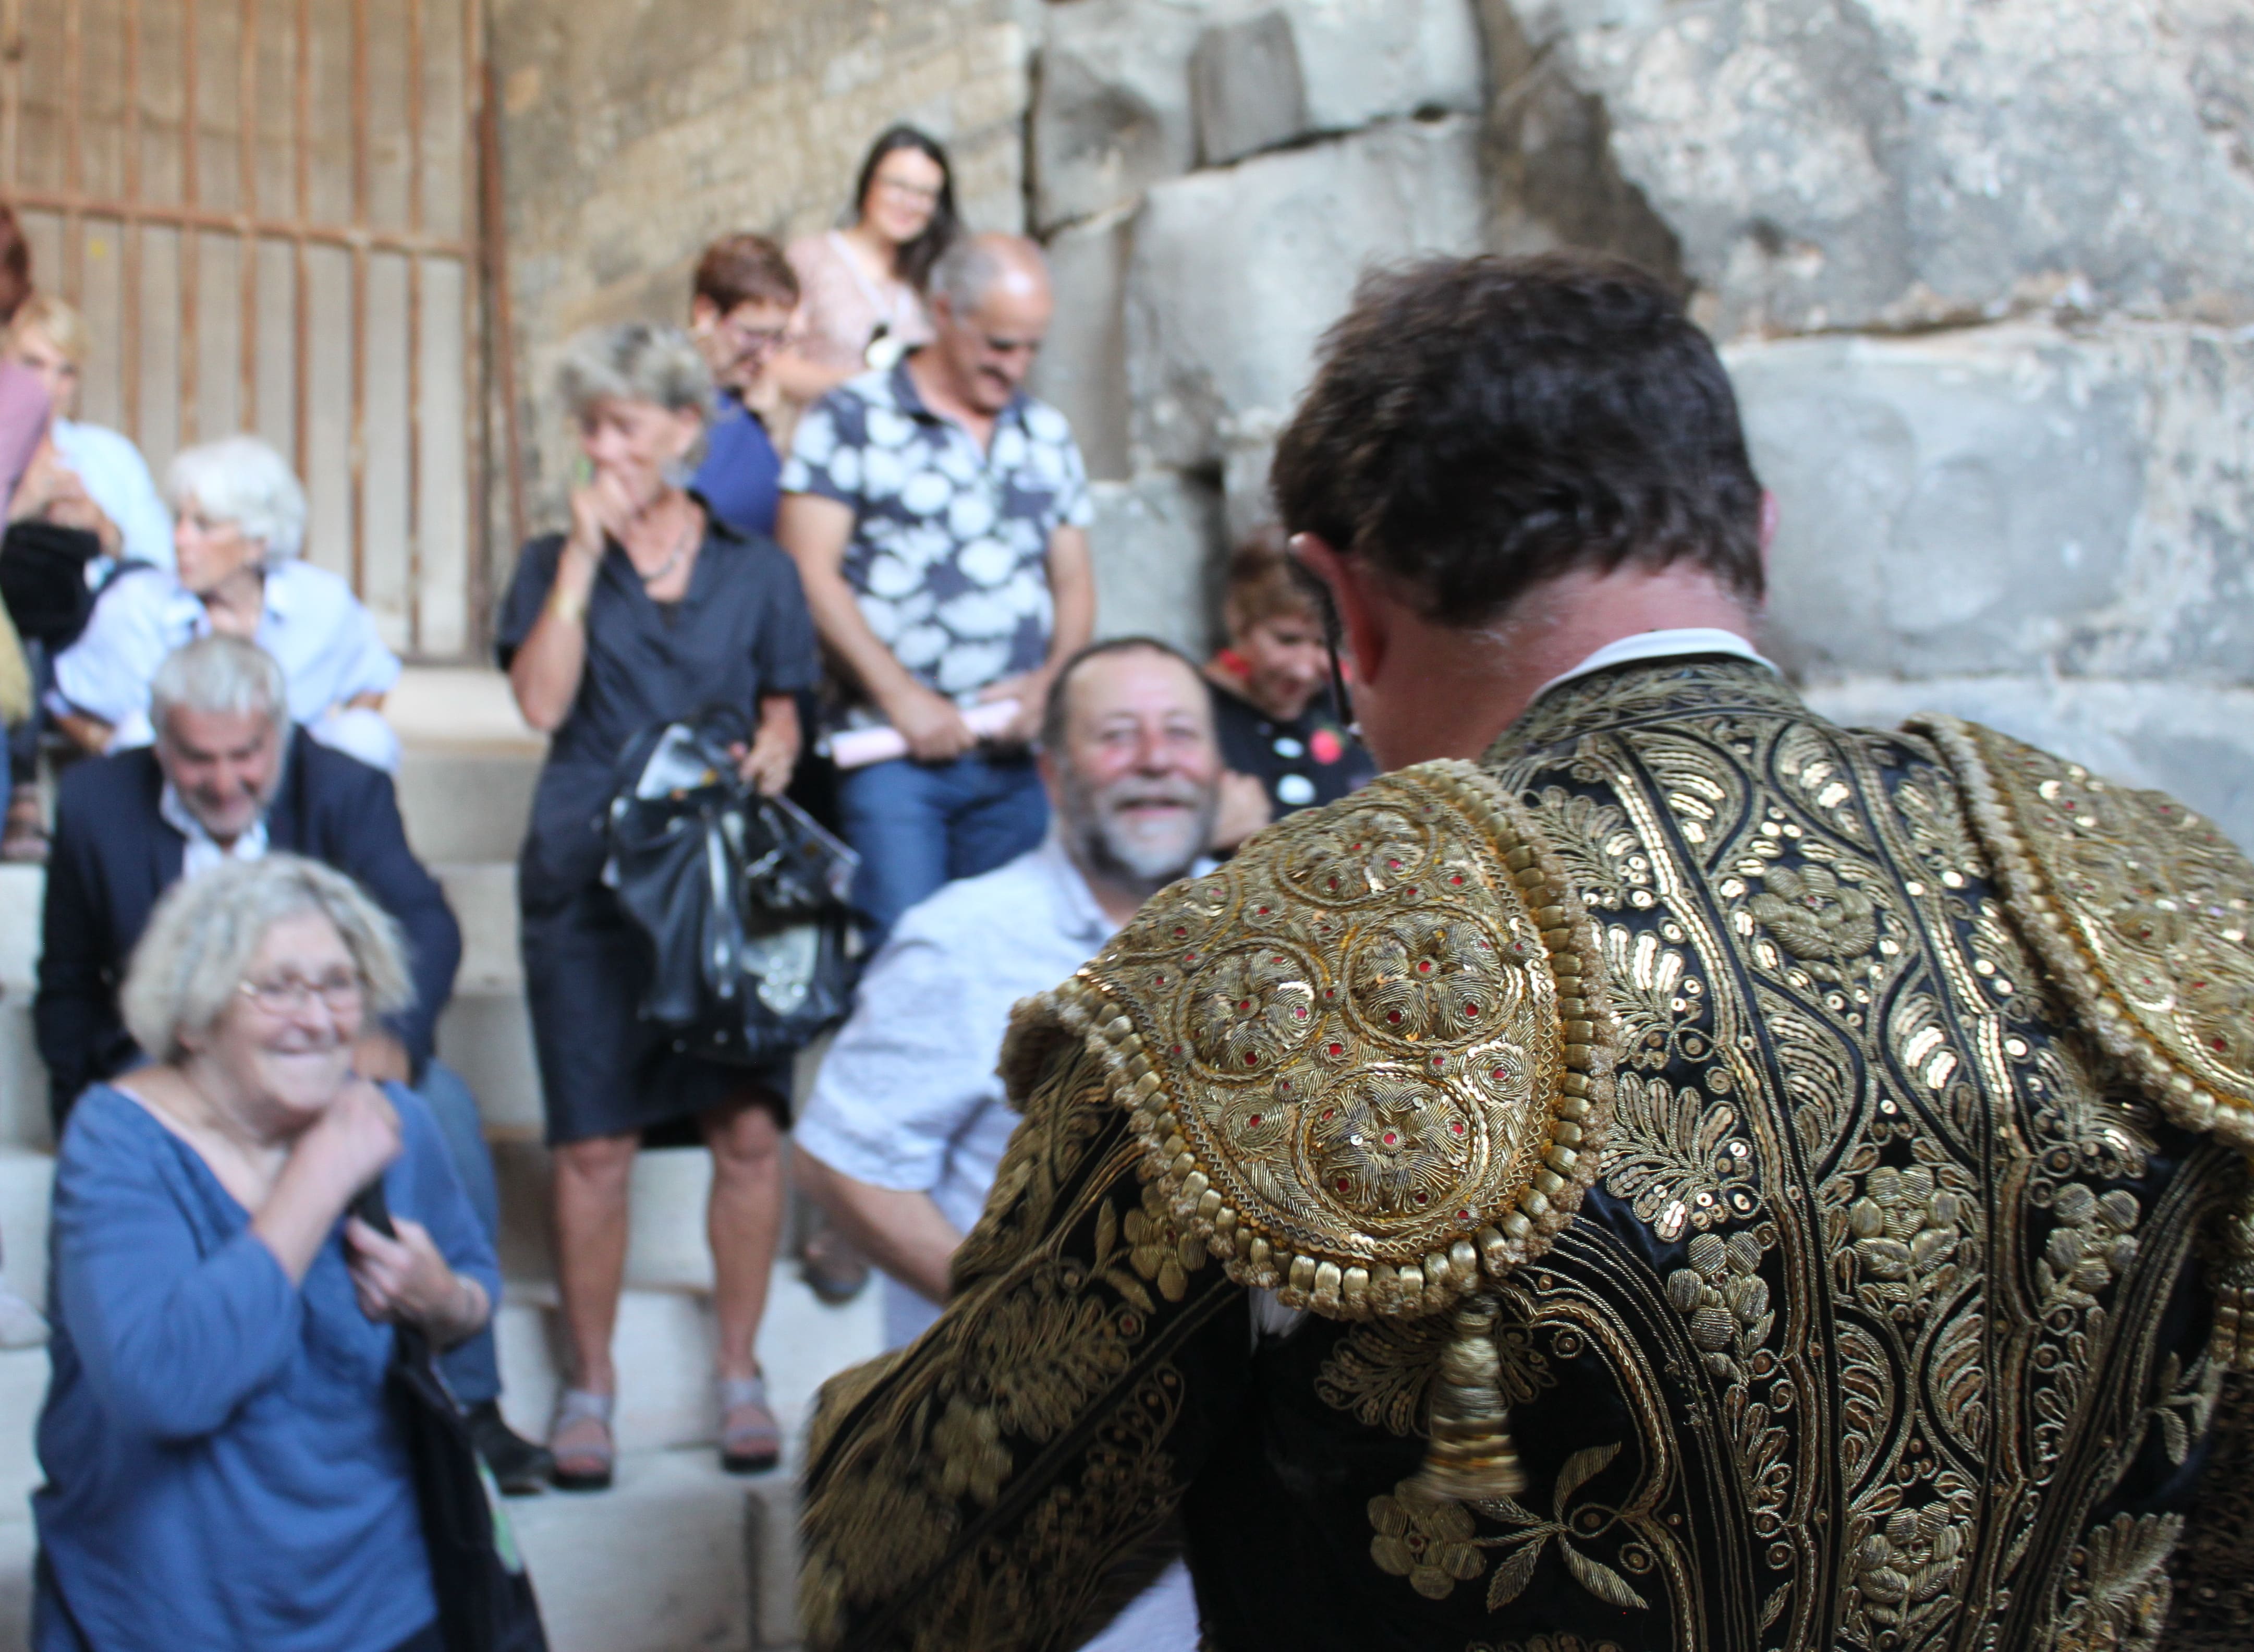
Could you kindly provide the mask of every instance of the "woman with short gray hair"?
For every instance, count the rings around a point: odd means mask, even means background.
[[[161,660],[193,637],[217,633],[253,640],[279,662],[287,684],[290,716],[324,743],[390,772],[397,767],[399,744],[380,710],[402,667],[378,635],[373,618],[342,578],[301,559],[308,509],[303,488],[280,454],[256,437],[241,435],[183,450],[172,462],[167,484],[175,519],[176,574],[152,568],[134,569],[111,581],[79,640],[58,657],[55,668],[58,721],[82,745],[96,752],[147,745],[153,737],[148,710],[150,683]]]
[[[384,1390],[396,1325],[411,1325],[444,1348],[482,1327],[499,1293],[498,1269],[430,1115],[411,1091],[354,1075],[354,1044],[368,1018],[402,1007],[412,992],[393,921],[348,879],[316,862],[278,853],[185,878],[164,897],[136,951],[120,996],[127,1026],[155,1062],[88,1090],[71,1112],[58,1161],[51,1228],[52,1382],[37,1434],[46,1483],[32,1500],[40,1541],[32,1643],[41,1652],[134,1646],[442,1652],[424,1536],[404,1443]],[[396,1230],[388,1237],[346,1213],[357,1194],[379,1182]]]
[[[497,650],[527,722],[552,735],[519,864],[523,964],[555,1171],[555,1227],[569,1367],[551,1438],[560,1488],[593,1490],[609,1484],[614,1452],[609,1424],[616,1383],[610,1345],[622,1279],[630,1171],[645,1128],[693,1122],[715,1156],[709,1224],[714,1245],[723,1463],[735,1470],[766,1468],[778,1460],[780,1437],[752,1354],[781,1218],[780,1128],[790,1084],[788,1066],[760,1072],[701,1060],[639,1009],[652,973],[648,946],[604,881],[603,818],[622,752],[640,733],[722,704],[739,710],[752,736],[736,749],[741,775],[772,795],[788,784],[801,741],[794,696],[817,680],[813,627],[793,562],[765,538],[738,534],[682,486],[702,444],[712,391],[703,358],[686,332],[632,323],[583,335],[566,352],[559,384],[592,474],[570,496],[570,528],[524,548],[497,625]]]

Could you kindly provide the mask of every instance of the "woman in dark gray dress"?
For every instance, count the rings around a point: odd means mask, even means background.
[[[738,1471],[772,1466],[780,1441],[753,1354],[784,1204],[779,1147],[789,1077],[703,1062],[637,1011],[650,970],[647,946],[599,876],[606,855],[602,821],[621,750],[642,731],[724,701],[756,718],[756,737],[738,753],[742,774],[772,795],[788,784],[801,744],[794,694],[816,680],[815,634],[793,563],[768,541],[736,535],[679,486],[702,443],[712,387],[694,343],[678,330],[634,324],[592,332],[574,342],[560,378],[592,478],[571,494],[571,531],[527,545],[502,608],[497,648],[526,720],[553,735],[519,864],[524,970],[555,1167],[555,1222],[570,1367],[551,1436],[559,1487],[592,1489],[609,1484],[614,1452],[609,1423],[616,1385],[610,1345],[623,1277],[630,1170],[645,1127],[694,1118],[715,1158],[709,1229],[714,1244],[723,1462]]]

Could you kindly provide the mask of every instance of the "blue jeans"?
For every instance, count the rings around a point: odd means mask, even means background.
[[[845,838],[862,858],[854,891],[854,902],[872,925],[872,944],[880,943],[901,914],[950,881],[993,870],[1038,846],[1048,828],[1048,802],[1030,752],[972,752],[947,763],[925,764],[901,758],[841,774],[837,795]]]
[[[498,1242],[499,1200],[495,1172],[483,1137],[480,1117],[473,1095],[459,1074],[434,1058],[426,1066],[416,1093],[433,1114],[472,1208],[490,1242]],[[494,1326],[490,1321],[480,1332],[439,1356],[438,1364],[447,1382],[465,1406],[474,1406],[497,1399],[500,1390]]]

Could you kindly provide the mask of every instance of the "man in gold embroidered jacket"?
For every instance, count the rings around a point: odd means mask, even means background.
[[[1931,718],[1892,735],[1841,731],[1808,710],[1752,647],[1768,515],[1713,352],[1655,282],[1615,263],[1480,259],[1424,265],[1366,284],[1279,452],[1276,487],[1299,556],[1329,584],[1354,657],[1363,730],[1394,773],[1356,798],[1271,829],[1219,873],[1166,891],[1075,980],[1021,1007],[1003,1064],[1024,1116],[941,1321],[914,1346],[830,1385],[809,1446],[803,1602],[810,1644],[828,1648],[1062,1648],[1079,1644],[1176,1552],[1188,1554],[1209,1645],[1460,1652],[2244,1647],[2254,1541],[2239,1324],[2254,1287],[2243,1152],[2254,1147],[2254,870],[2198,817],[1971,725]]]

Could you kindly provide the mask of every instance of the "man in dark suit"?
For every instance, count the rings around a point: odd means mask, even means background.
[[[156,746],[115,753],[75,766],[61,780],[46,883],[34,1021],[59,1134],[78,1095],[144,1059],[118,1016],[116,990],[156,902],[174,882],[227,861],[288,851],[321,861],[356,879],[401,927],[416,990],[413,1006],[362,1036],[356,1061],[363,1075],[414,1087],[440,1122],[466,1187],[490,1231],[497,1225],[497,1192],[473,1098],[461,1078],[432,1056],[436,1024],[451,995],[462,950],[460,931],[440,886],[410,850],[389,776],[315,740],[288,720],[284,678],[276,662],[250,641],[215,634],[186,645],[165,659],[150,688]],[[498,1413],[499,1377],[491,1326],[444,1356],[445,1373],[471,1413],[477,1441],[506,1488],[531,1489],[545,1479],[545,1452],[511,1433]]]

